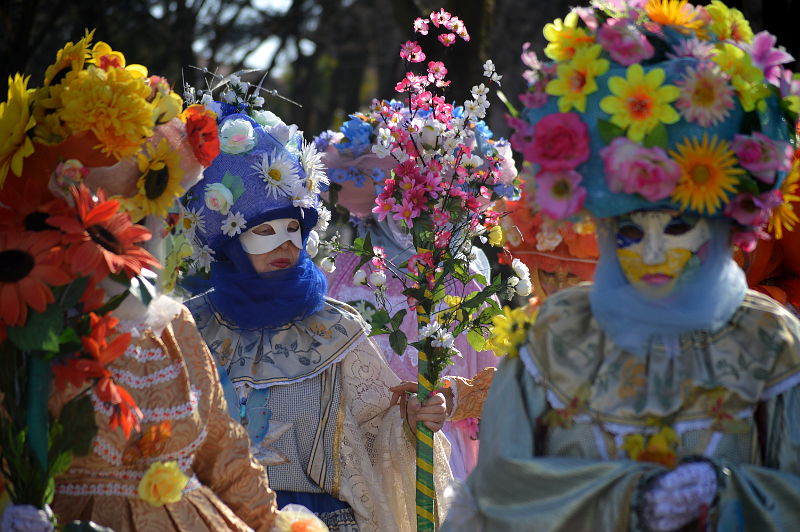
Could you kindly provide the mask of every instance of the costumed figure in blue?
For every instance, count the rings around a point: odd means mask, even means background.
[[[327,225],[327,216],[320,217],[319,186],[327,181],[315,145],[304,142],[295,125],[288,126],[270,112],[256,109],[244,101],[217,105],[222,153],[205,172],[205,180],[187,195],[186,208],[196,236],[195,266],[210,266],[209,291],[186,302],[219,366],[231,414],[247,428],[257,457],[268,469],[270,485],[278,493],[278,505],[298,503],[316,512],[333,531],[413,530],[415,521],[414,496],[414,436],[407,424],[420,420],[439,431],[445,419],[444,398],[435,395],[424,406],[412,399],[393,409],[391,387],[400,383],[370,338],[368,325],[352,307],[326,297],[327,280],[305,251],[307,239],[317,224]],[[437,480],[443,488],[450,477],[445,439],[437,435]]]
[[[800,520],[800,321],[772,299],[747,288],[745,277],[732,258],[732,242],[745,249],[768,230],[786,230],[793,220],[786,206],[798,185],[797,165],[792,166],[790,141],[797,99],[780,64],[787,56],[766,32],[754,35],[741,13],[717,0],[702,8],[680,1],[649,1],[576,11],[544,29],[550,44],[544,52],[556,63],[541,68],[540,101],[532,98],[516,128],[529,139],[529,157],[536,162],[537,201],[568,218],[584,208],[597,219],[600,256],[594,281],[558,292],[544,301],[516,357],[506,359],[499,367],[483,411],[478,465],[457,495],[443,529],[480,531],[791,530]]]

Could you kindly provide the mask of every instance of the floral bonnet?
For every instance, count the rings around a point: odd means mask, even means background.
[[[555,219],[569,219],[585,211],[600,219],[641,209],[668,208],[732,220],[745,243],[754,244],[767,226],[777,237],[797,220],[789,200],[796,199],[797,175],[792,169],[792,137],[800,99],[797,80],[782,66],[793,58],[776,44],[776,38],[765,31],[755,34],[741,12],[716,0],[705,6],[695,6],[684,0],[611,0],[592,2],[591,7],[577,8],[543,28],[548,44],[543,52],[552,61],[540,62],[526,46],[522,57],[529,69],[525,74],[529,87],[521,97],[525,107],[519,116],[507,119],[514,130],[511,143],[534,167],[537,201],[545,214]]]
[[[205,169],[203,181],[188,192],[185,198],[186,216],[192,223],[197,249],[195,259],[202,270],[212,261],[221,259],[220,253],[224,246],[244,232],[266,221],[281,218],[298,218],[305,239],[321,218],[328,218],[319,199],[320,186],[328,182],[317,151],[313,143],[306,143],[296,125],[287,125],[272,112],[260,109],[264,99],[251,91],[251,86],[234,75],[227,79],[228,87],[222,94],[223,102],[211,101],[210,94],[201,95],[207,106],[217,112],[220,143],[220,153],[209,168]]]

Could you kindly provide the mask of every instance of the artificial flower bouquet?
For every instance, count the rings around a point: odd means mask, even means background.
[[[586,210],[599,217],[613,216],[615,212],[656,206],[729,219],[734,227],[734,242],[749,252],[768,230],[778,238],[798,221],[791,202],[797,200],[798,173],[791,172],[794,128],[800,106],[800,85],[795,75],[782,66],[794,59],[776,44],[775,37],[764,31],[754,34],[741,12],[717,0],[700,7],[683,0],[594,0],[589,7],[577,8],[545,27],[547,61],[540,61],[527,45],[522,53],[528,89],[520,98],[525,107],[520,116],[508,116],[508,122],[516,131],[510,142],[535,167],[536,201],[545,215],[553,219],[573,219]],[[781,109],[785,121],[767,120],[767,109]],[[587,194],[587,190],[602,190],[603,194]]]
[[[426,401],[452,357],[459,355],[454,345],[455,336],[465,334],[474,349],[483,351],[492,317],[502,312],[494,295],[513,293],[515,283],[530,286],[528,277],[507,280],[498,274],[490,283],[480,274],[470,272],[473,243],[479,239],[501,247],[505,239],[498,220],[504,215],[492,206],[502,194],[515,194],[516,174],[503,171],[513,164],[509,154],[480,133],[488,105],[488,88],[482,83],[472,88],[472,98],[458,107],[447,101],[443,91],[450,85],[443,61],[428,61],[419,43],[410,40],[401,46],[400,55],[410,69],[396,86],[404,101],[375,101],[368,115],[356,115],[344,126],[343,137],[332,149],[349,150],[356,156],[365,152],[366,144],[374,155],[391,162],[391,172],[381,176],[369,175],[381,188],[371,212],[380,221],[390,216],[410,238],[413,249],[411,257],[396,265],[382,248],[373,246],[370,235],[355,240],[350,250],[361,257],[357,273],[365,263],[372,272],[361,280],[375,287],[379,306],[384,307],[372,317],[373,334],[389,334],[391,347],[402,356],[409,342],[399,327],[408,309],[417,313],[418,339],[410,344],[419,352],[419,400]],[[420,423],[417,428],[417,529],[428,530],[434,528],[431,465],[432,433]],[[447,48],[458,39],[470,40],[463,21],[442,9],[414,22],[414,30],[423,35],[437,31],[438,41]],[[409,305],[390,316],[382,294],[388,273],[400,279]],[[489,84],[501,81],[491,61],[485,61],[484,72]],[[474,279],[486,288],[466,294],[466,287]],[[416,74],[413,67],[421,63],[428,68]]]
[[[162,77],[150,76],[142,65],[126,65],[125,57],[102,41],[91,45],[93,31],[76,43],[68,42],[46,70],[41,87],[28,87],[30,78],[19,74],[9,78],[8,100],[0,104],[0,355],[5,369],[0,376],[0,452],[3,476],[13,505],[46,509],[53,496],[54,478],[69,467],[72,457],[89,453],[99,420],[123,431],[126,437],[138,429],[141,414],[129,392],[116,382],[109,365],[127,350],[131,336],[110,313],[129,295],[148,303],[154,292],[152,271],[160,262],[143,247],[152,231],[134,222],[151,213],[169,221],[168,208],[183,191],[184,181],[204,159],[213,159],[216,122],[204,119],[205,109],[193,108],[181,113],[181,101]],[[53,386],[60,393],[48,408]],[[168,222],[157,229],[169,232]]]
[[[273,528],[273,532],[328,532],[328,528],[318,517],[305,507],[294,504],[289,504],[283,508],[277,513]]]

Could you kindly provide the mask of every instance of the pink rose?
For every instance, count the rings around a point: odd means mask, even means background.
[[[782,203],[782,196],[779,190],[773,190],[757,196],[747,193],[743,193],[736,196],[725,207],[725,215],[733,219],[741,225],[746,226],[759,227],[766,223],[769,219],[771,210]]]
[[[534,125],[533,142],[524,153],[525,158],[540,165],[542,170],[572,170],[589,158],[590,152],[588,129],[577,113],[555,113],[545,117]]]
[[[678,164],[671,160],[661,147],[646,148],[626,137],[617,137],[611,144],[599,151],[604,161],[605,177],[611,191],[616,193],[620,192],[640,194],[649,201],[654,202],[670,196],[681,177],[681,170]]]
[[[566,218],[575,214],[582,208],[587,192],[585,188],[580,185],[582,178],[581,174],[573,170],[563,170],[557,171],[545,170],[536,175],[537,190],[536,198],[544,214],[554,219]]]
[[[737,134],[734,138],[732,146],[741,166],[747,170],[755,177],[765,183],[770,184],[775,183],[776,171],[789,171],[791,167],[792,153],[792,146],[786,142],[773,140],[761,133],[755,131],[752,136],[741,135]]]
[[[654,48],[647,39],[630,20],[611,18],[598,30],[598,41],[616,62],[624,66],[628,66],[650,58],[654,55]]]

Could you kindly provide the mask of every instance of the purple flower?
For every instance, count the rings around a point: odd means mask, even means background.
[[[780,191],[774,190],[756,196],[749,193],[742,193],[735,196],[725,208],[725,215],[735,220],[740,224],[744,226],[757,227],[761,226],[769,220],[771,210],[782,203],[782,197]]]
[[[752,136],[738,134],[734,137],[732,148],[738,159],[740,165],[761,181],[768,184],[774,183],[777,171],[790,171],[793,151],[791,145],[786,142],[773,140],[761,133],[755,131]]]
[[[793,56],[788,53],[781,47],[776,48],[776,37],[766,31],[761,31],[755,35],[749,47],[749,52],[753,61],[763,72],[766,79],[771,83],[778,85],[780,81],[781,69],[780,65],[790,62],[794,60]]]

